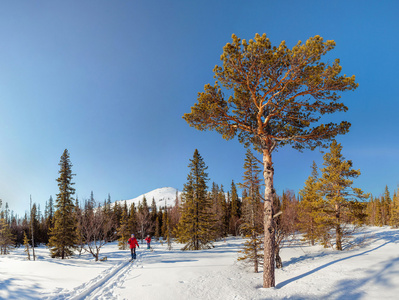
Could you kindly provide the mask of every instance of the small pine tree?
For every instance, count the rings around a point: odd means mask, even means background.
[[[353,211],[351,211],[352,203],[357,201],[357,199],[364,199],[369,197],[360,189],[352,187],[353,181],[349,178],[357,178],[360,174],[360,170],[352,170],[352,160],[345,160],[341,153],[343,147],[334,140],[330,148],[330,152],[324,155],[324,161],[323,165],[325,166],[322,170],[322,176],[320,179],[320,187],[326,202],[325,210],[330,216],[335,234],[336,250],[342,250],[342,242],[345,237],[349,236],[349,232],[344,227],[353,215]]]
[[[304,239],[309,241],[313,246],[316,241],[320,241],[326,248],[328,245],[328,231],[331,225],[330,216],[324,212],[325,203],[321,194],[319,184],[318,168],[315,162],[313,162],[312,169],[312,175],[305,181],[305,187],[298,193],[302,198],[299,205],[300,206],[299,213],[299,230],[304,233],[303,235]]]
[[[24,253],[25,252],[27,253],[27,257],[29,261],[30,259],[29,243],[29,240],[26,234],[26,232],[24,232],[24,239],[23,243],[25,247]]]

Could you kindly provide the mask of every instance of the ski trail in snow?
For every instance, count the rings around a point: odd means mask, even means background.
[[[134,266],[135,267],[142,268],[143,253],[139,253],[136,260],[133,263],[128,260],[123,261],[116,265],[106,270],[88,282],[82,284],[69,292],[62,293],[52,297],[51,296],[47,299],[56,300],[67,299],[71,300],[106,299],[116,298],[114,292],[115,288],[120,287],[124,284],[126,278]]]

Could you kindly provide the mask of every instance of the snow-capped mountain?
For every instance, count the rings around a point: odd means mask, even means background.
[[[149,192],[141,195],[135,198],[127,200],[122,200],[114,201],[123,206],[125,201],[126,201],[128,208],[133,202],[137,208],[139,202],[142,202],[144,195],[146,199],[148,206],[151,206],[152,200],[154,199],[158,209],[165,207],[165,206],[170,207],[175,206],[176,192],[180,198],[181,191],[171,187],[162,187],[164,188],[159,188]]]

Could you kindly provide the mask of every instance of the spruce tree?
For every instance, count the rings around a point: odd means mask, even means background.
[[[238,185],[245,190],[245,195],[243,192],[242,219],[240,229],[247,239],[242,250],[238,253],[242,255],[237,259],[240,261],[246,261],[253,264],[254,272],[257,273],[259,266],[263,261],[262,244],[262,237],[263,229],[261,200],[260,189],[261,185],[260,172],[260,168],[255,157],[252,152],[248,148],[246,155],[244,166],[244,171],[243,182]]]
[[[241,214],[240,212],[240,208],[241,204],[239,199],[235,183],[234,184],[234,180],[232,180],[231,187],[230,197],[231,201],[231,217],[234,218],[240,218]]]
[[[337,250],[342,250],[342,240],[349,234],[344,228],[353,214],[352,207],[352,203],[356,203],[356,201],[368,198],[368,195],[364,194],[361,189],[352,187],[353,183],[352,178],[357,178],[360,174],[360,170],[356,170],[352,169],[352,160],[346,160],[341,153],[343,147],[334,140],[330,148],[330,152],[324,155],[324,161],[323,165],[325,166],[322,170],[322,176],[320,179],[320,188],[326,202],[325,210],[329,215],[332,226],[335,232],[335,244]]]
[[[131,234],[133,233],[137,233],[138,228],[137,211],[135,204],[136,203],[132,203],[130,207],[129,218],[129,229]]]
[[[57,179],[59,190],[56,201],[56,210],[54,216],[54,227],[51,231],[49,244],[52,257],[60,257],[63,259],[72,255],[77,243],[77,221],[75,217],[74,210],[73,196],[75,192],[73,185],[72,178],[75,174],[72,173],[72,163],[71,165],[69,154],[66,148],[62,156],[59,164],[60,168],[59,173],[59,178]]]
[[[388,186],[386,186],[384,192],[384,193],[381,198],[381,222],[383,226],[388,225],[390,222],[390,207],[392,202],[389,191]]]
[[[213,226],[214,216],[211,211],[212,203],[207,195],[207,188],[208,174],[206,173],[207,167],[197,149],[196,149],[189,165],[190,171],[187,177],[187,181],[183,190],[181,208],[181,217],[176,232],[177,238],[179,242],[185,244],[182,250],[197,250],[211,248],[215,235],[215,231]]]
[[[131,234],[129,228],[129,217],[127,209],[123,209],[122,212],[121,220],[120,225],[117,229],[118,239],[118,248],[121,250],[126,250],[127,248],[127,242]],[[125,207],[126,205],[126,200],[125,202]]]

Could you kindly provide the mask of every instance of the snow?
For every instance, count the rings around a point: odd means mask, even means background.
[[[125,201],[129,208],[134,202],[137,209],[139,202],[142,202],[144,195],[146,198],[147,204],[150,208],[153,198],[155,201],[158,210],[159,209],[165,207],[165,204],[167,207],[171,207],[175,205],[176,193],[180,196],[181,192],[174,188],[170,187],[162,187],[164,188],[159,188],[144,194],[132,199],[126,200],[122,200],[114,201],[123,206]],[[113,206],[113,204],[110,205]]]
[[[37,261],[28,261],[22,248],[14,249],[9,256],[0,256],[0,299],[190,299],[386,299],[396,299],[399,292],[399,230],[386,227],[367,227],[354,237],[362,242],[360,246],[339,252],[331,249],[324,249],[320,246],[310,246],[298,240],[281,251],[284,267],[276,271],[276,288],[262,289],[262,273],[253,273],[251,268],[237,262],[237,252],[244,241],[240,238],[229,237],[225,240],[216,242],[213,249],[197,251],[180,251],[181,245],[173,243],[172,250],[167,250],[167,245],[159,242],[153,242],[153,251],[147,250],[143,244],[138,251],[138,257],[134,263],[129,263],[130,251],[118,250],[116,243],[107,244],[102,249],[99,257],[107,257],[106,261],[95,262],[88,253],[65,260],[50,258],[48,249],[44,247],[36,247]]]

